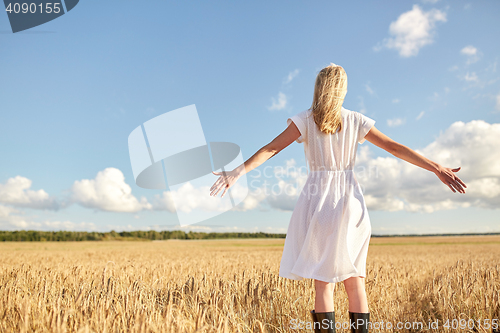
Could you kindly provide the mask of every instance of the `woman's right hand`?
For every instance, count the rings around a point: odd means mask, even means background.
[[[210,196],[216,196],[222,190],[224,190],[221,196],[222,198],[229,188],[235,184],[239,177],[241,177],[241,167],[237,168],[231,171],[217,172],[211,171],[215,175],[220,176],[210,189]]]
[[[453,169],[439,166],[435,173],[439,179],[451,189],[455,194],[457,191],[465,194],[465,188],[467,187],[463,181],[457,176],[454,174],[462,168],[460,167]]]

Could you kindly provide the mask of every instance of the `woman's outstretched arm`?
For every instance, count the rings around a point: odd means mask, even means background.
[[[393,155],[408,162],[425,169],[434,172],[438,178],[454,192],[465,193],[466,186],[462,180],[453,173],[460,171],[460,167],[453,169],[444,167],[437,163],[419,154],[410,148],[393,140],[381,132],[375,126],[374,125],[365,136],[365,139],[377,146],[387,151]]]
[[[272,141],[258,150],[255,154],[242,164],[233,170],[224,172],[213,172],[213,174],[220,176],[210,189],[210,196],[216,196],[223,188],[224,190],[221,196],[222,198],[229,187],[231,187],[236,182],[238,178],[259,166],[285,148],[300,137],[301,134],[297,127],[292,121],[288,127]]]

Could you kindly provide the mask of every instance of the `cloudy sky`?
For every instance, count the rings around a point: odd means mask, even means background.
[[[463,167],[458,175],[469,186],[466,195],[454,194],[431,173],[400,160],[366,141],[358,147],[356,173],[364,191],[374,234],[483,232],[500,231],[500,86],[499,1],[426,1],[256,1],[181,1],[175,2],[151,1],[146,4],[128,1],[82,2],[65,16],[24,32],[12,34],[6,13],[0,14],[0,157],[0,230],[101,230],[175,229],[209,231],[247,231],[286,232],[293,208],[307,176],[303,145],[296,142],[248,175],[250,194],[238,207],[198,224],[180,229],[171,191],[142,189],[135,184],[126,141],[132,130],[150,118],[195,103],[207,142],[225,141],[240,145],[245,160],[285,129],[287,118],[310,107],[314,80],[318,70],[332,62],[344,66],[350,81],[344,107],[370,116],[383,133],[447,167]],[[182,209],[216,209],[187,195]]]

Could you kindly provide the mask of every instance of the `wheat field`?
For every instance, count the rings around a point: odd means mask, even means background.
[[[0,242],[0,332],[311,332],[309,311],[314,308],[314,289],[312,280],[293,281],[278,276],[284,239],[186,240],[116,242]],[[373,332],[495,332],[491,324],[500,318],[500,236],[462,236],[458,237],[372,237],[367,262],[367,291]],[[346,325],[348,320],[348,300],[342,283],[337,283],[334,294],[337,325]],[[338,326],[337,332],[351,332]]]

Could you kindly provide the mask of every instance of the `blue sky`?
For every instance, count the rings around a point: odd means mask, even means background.
[[[463,166],[459,175],[470,188],[465,195],[454,194],[431,173],[399,160],[367,141],[358,147],[358,167],[377,167],[378,176],[360,177],[370,214],[373,234],[473,232],[500,231],[500,72],[497,66],[500,55],[498,14],[500,9],[499,1],[439,1],[345,1],[284,2],[200,1],[179,2],[81,1],[71,12],[40,26],[13,35],[6,13],[0,15],[0,120],[3,128],[0,132],[0,230],[132,230],[154,228],[176,228],[177,220],[162,191],[142,189],[135,184],[128,153],[127,137],[134,128],[155,116],[195,103],[207,142],[224,141],[239,144],[245,160],[285,129],[287,118],[310,107],[316,72],[331,62],[344,66],[349,82],[344,108],[361,112],[375,120],[377,128],[390,137],[449,167]],[[262,196],[253,191],[245,204],[186,230],[285,232],[305,175],[289,175],[283,178],[272,170],[269,182],[296,185],[294,194]],[[252,179],[265,169],[306,166],[302,144],[294,143],[248,175]]]

